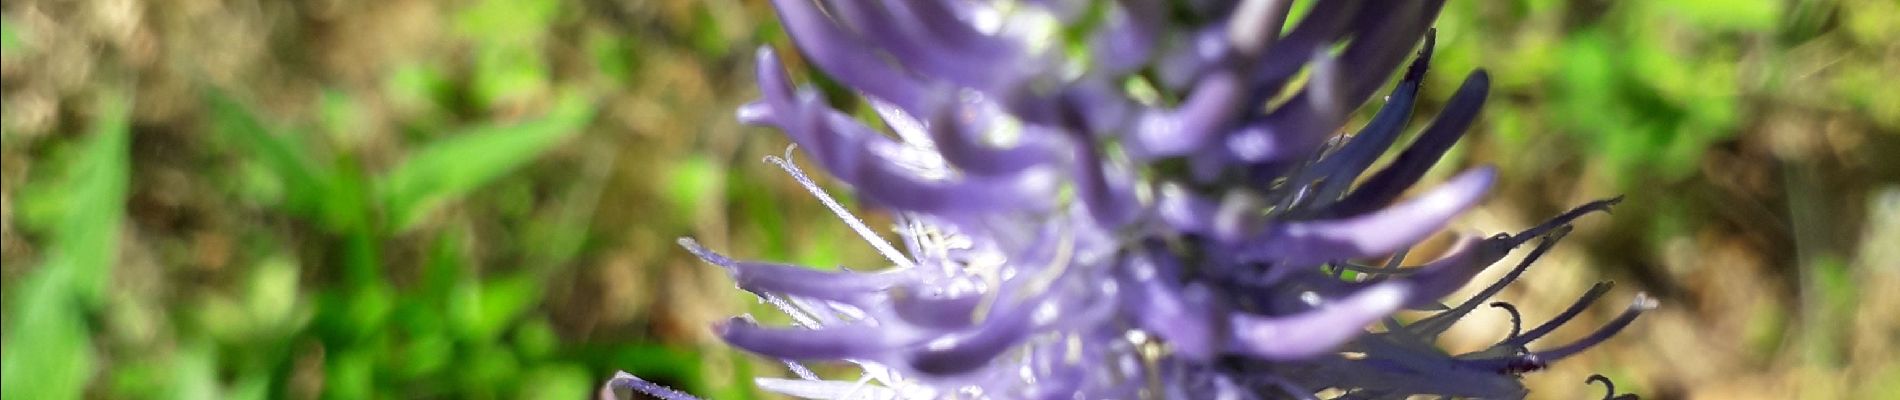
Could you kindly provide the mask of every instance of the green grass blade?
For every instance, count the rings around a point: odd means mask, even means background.
[[[47,259],[8,293],[4,338],[5,355],[0,355],[1,398],[68,399],[81,397],[94,372],[96,361],[86,317],[88,311],[100,304],[118,253],[119,229],[123,220],[128,182],[129,146],[128,106],[123,97],[107,95],[93,124],[94,133],[59,189],[66,193],[66,203],[50,236]]]
[[[393,228],[398,232],[410,229],[425,215],[443,202],[462,196],[526,164],[565,139],[574,135],[590,120],[593,113],[591,107],[578,97],[565,98],[548,116],[516,124],[478,127],[456,134],[420,149],[382,178],[379,194]]]
[[[286,206],[293,212],[320,219],[328,219],[329,211],[333,188],[331,171],[313,160],[302,145],[275,133],[247,107],[225,93],[215,90],[209,90],[208,100],[216,130],[222,135],[231,139],[249,158],[262,164],[283,183]]]
[[[73,300],[70,282],[50,269],[67,266],[47,264],[8,293],[9,318],[6,322],[4,352],[0,354],[0,391],[0,399],[78,399],[92,375],[96,362],[82,311]]]
[[[102,298],[118,248],[120,226],[124,219],[124,210],[129,182],[129,111],[122,99],[107,100],[95,125],[93,136],[66,189],[70,196],[64,224],[54,232],[52,247],[56,261],[49,261],[53,266],[63,262],[74,270],[76,288],[88,305],[96,305]]]

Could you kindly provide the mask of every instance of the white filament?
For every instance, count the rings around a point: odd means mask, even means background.
[[[786,158],[771,156],[765,157],[765,161],[774,164],[787,172],[803,187],[866,241],[880,252],[885,257],[899,268],[906,269],[913,268],[915,264],[888,242],[869,228],[863,221],[852,214],[830,196],[789,160],[789,147],[788,151]]]

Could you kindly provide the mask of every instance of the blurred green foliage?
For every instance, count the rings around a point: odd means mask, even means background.
[[[619,142],[603,132],[602,107],[627,107],[620,92],[651,81],[642,55],[661,48],[640,43],[675,41],[664,31],[631,31],[581,16],[588,6],[569,2],[487,0],[434,8],[415,18],[443,18],[443,41],[460,50],[447,57],[397,58],[372,84],[320,81],[313,101],[288,113],[268,89],[234,87],[186,54],[184,91],[167,92],[163,100],[203,111],[180,148],[145,148],[168,121],[133,123],[132,92],[56,96],[103,99],[80,114],[88,133],[48,137],[7,128],[8,159],[28,154],[34,168],[25,185],[9,190],[9,207],[36,256],[9,259],[6,289],[5,398],[419,398],[585,398],[615,369],[631,370],[700,393],[735,399],[753,398],[748,362],[736,353],[654,343],[631,331],[632,340],[585,341],[547,310],[587,272],[572,269],[586,258],[604,258],[597,221],[616,155],[573,148]],[[135,180],[150,178],[154,153],[186,156],[193,186],[217,191],[188,194],[235,221],[209,234],[231,242],[230,256],[204,256],[222,251],[171,227],[150,225],[151,197],[188,189]],[[728,168],[701,155],[650,175],[671,209],[693,210],[724,201]],[[23,50],[38,46],[15,19],[47,17],[9,6],[3,35],[11,88]],[[709,60],[732,48],[731,26],[710,31],[694,24],[683,36]],[[106,71],[170,85],[138,67],[109,65],[128,55],[108,45],[92,59]],[[582,73],[556,65],[575,60],[556,42],[584,37]],[[554,153],[581,156],[582,172],[545,166]],[[193,271],[191,257],[229,257],[229,269]],[[114,268],[127,263],[152,263],[151,253],[125,260],[127,253],[159,252],[160,270]],[[154,277],[176,292],[122,291]],[[654,228],[677,227],[700,219],[689,216],[654,221]],[[702,23],[718,13],[705,5],[684,7]],[[636,19],[673,10],[614,10]],[[709,101],[705,93],[669,93],[697,104]],[[291,36],[267,39],[314,46],[313,38]],[[135,86],[108,80],[101,90]],[[758,214],[780,214],[768,201]]]
[[[477,125],[419,145],[400,163],[381,173],[356,169],[349,154],[332,151],[331,162],[319,162],[320,143],[299,143],[267,126],[240,103],[214,90],[210,100],[221,135],[232,138],[235,150],[265,167],[269,180],[281,182],[284,211],[313,220],[337,240],[344,284],[311,291],[315,310],[313,333],[337,354],[325,354],[325,392],[351,399],[375,394],[377,380],[463,382],[448,393],[492,395],[505,392],[517,382],[532,382],[534,392],[585,393],[592,378],[577,366],[554,362],[521,372],[519,357],[553,357],[545,321],[525,318],[543,296],[546,270],[531,268],[508,275],[481,277],[469,264],[459,229],[443,232],[424,260],[426,272],[417,290],[399,291],[389,282],[380,249],[397,236],[415,229],[419,221],[444,202],[460,199],[533,160],[587,125],[594,111],[574,94],[561,99],[546,115],[514,123]],[[307,318],[296,318],[297,267],[288,261],[271,259],[256,267],[248,299],[215,299],[200,310],[214,337],[232,337],[236,345],[283,344],[306,328]],[[511,349],[501,336],[512,328],[521,336]],[[516,381],[526,371],[544,379]],[[291,361],[281,356],[265,365],[282,365]],[[347,118],[344,111],[330,111],[330,119]],[[466,366],[458,372],[449,366]]]
[[[47,255],[40,266],[7,292],[4,342],[6,350],[0,357],[0,381],[9,382],[0,397],[61,399],[79,397],[92,377],[97,363],[87,319],[101,309],[116,257],[128,181],[128,106],[119,96],[103,96],[86,142],[58,166],[63,174],[54,181],[37,181],[41,186],[30,192],[41,197],[24,200],[25,224],[49,231]]]
[[[1450,2],[1440,24],[1445,39],[1437,69],[1440,87],[1452,87],[1462,72],[1479,66],[1494,70],[1502,100],[1486,106],[1489,123],[1508,145],[1525,145],[1544,133],[1561,133],[1572,137],[1603,176],[1623,188],[1684,180],[1695,173],[1706,149],[1759,127],[1767,115],[1744,112],[1762,106],[1852,107],[1889,131],[1900,127],[1900,96],[1872,78],[1893,67],[1889,47],[1898,23],[1892,2],[1857,0],[1788,3],[1769,0],[1711,0],[1652,2],[1619,2],[1526,0],[1510,2]]]
[[[1555,131],[1572,135],[1599,164],[1628,188],[1640,179],[1681,180],[1695,171],[1699,154],[1712,143],[1734,136],[1739,128],[1742,92],[1753,85],[1738,72],[1744,38],[1773,30],[1777,24],[1779,3],[1766,0],[1703,0],[1684,2],[1567,3],[1548,0],[1533,0],[1499,4],[1452,2],[1441,23],[1450,38],[1439,71],[1463,71],[1478,67],[1496,69],[1500,90],[1535,96],[1535,101],[1504,101],[1489,112],[1497,132],[1512,144],[1526,144],[1529,137]],[[1548,107],[1547,113],[1519,107]],[[1539,121],[1526,118],[1545,115],[1551,120]]]

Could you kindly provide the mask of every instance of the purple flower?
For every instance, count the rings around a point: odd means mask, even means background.
[[[682,238],[684,248],[729,272],[738,285],[793,317],[794,326],[764,326],[741,316],[714,327],[728,344],[786,362],[802,379],[759,379],[763,388],[803,398],[1310,398],[1323,391],[1344,398],[1403,398],[1409,395],[1520,397],[1526,392],[1516,377],[1604,341],[1656,303],[1641,294],[1620,318],[1579,342],[1533,350],[1529,345],[1581,312],[1609,288],[1600,283],[1561,315],[1483,351],[1453,355],[1433,346],[1439,334],[1509,283],[1567,232],[1569,221],[1617,202],[1593,202],[1520,233],[1465,237],[1443,257],[1420,266],[1364,266],[1353,261],[1404,253],[1482,199],[1496,176],[1490,167],[1474,168],[1412,198],[1400,199],[1463,134],[1484,102],[1490,80],[1483,71],[1472,72],[1436,118],[1385,167],[1369,172],[1375,160],[1400,141],[1433,49],[1430,25],[1443,1],[1321,1],[1294,24],[1287,21],[1290,1],[1187,1],[1184,8],[1158,1],[772,0],[796,47],[821,71],[860,94],[881,119],[875,127],[830,106],[814,89],[796,87],[770,48],[758,52],[758,77],[764,98],[739,110],[741,120],[783,130],[811,160],[866,201],[895,213],[900,243],[888,243],[837,203],[785,158],[771,157],[889,260],[889,268],[827,271],[792,265],[734,260]],[[1511,251],[1535,239],[1537,246],[1505,278],[1453,307],[1438,302]],[[1336,134],[1416,49],[1416,55],[1373,119],[1351,135]],[[813,376],[800,362],[843,361],[863,367],[861,380],[830,381]],[[685,397],[625,375],[611,383],[666,398]],[[1433,312],[1408,324],[1391,317],[1407,309]]]

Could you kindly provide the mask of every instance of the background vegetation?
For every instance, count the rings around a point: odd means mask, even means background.
[[[704,326],[752,304],[722,276],[676,248],[672,239],[686,235],[739,256],[823,265],[876,265],[876,257],[786,178],[757,160],[786,149],[777,133],[735,124],[733,108],[754,95],[748,57],[755,46],[786,44],[762,1],[342,0],[255,2],[224,0],[17,0],[3,4],[0,194],[5,398],[580,398],[620,368],[721,400],[755,398],[749,376],[783,372],[718,345]],[[1646,398],[1878,398],[1900,393],[1900,217],[1900,4],[1891,0],[1689,0],[1663,1],[1452,1],[1440,22],[1439,54],[1426,97],[1441,101],[1470,68],[1491,68],[1497,84],[1480,129],[1449,164],[1499,163],[1503,189],[1462,226],[1490,231],[1512,230],[1586,199],[1629,194],[1613,218],[1588,220],[1565,246],[1505,294],[1532,318],[1554,314],[1595,280],[1618,279],[1617,299],[1645,290],[1663,297],[1663,307],[1599,350],[1529,377],[1538,398],[1595,398],[1581,378],[1598,371]],[[1463,324],[1449,346],[1475,348],[1503,334],[1507,316],[1497,312]],[[1585,318],[1604,321],[1621,307],[1606,302]]]

